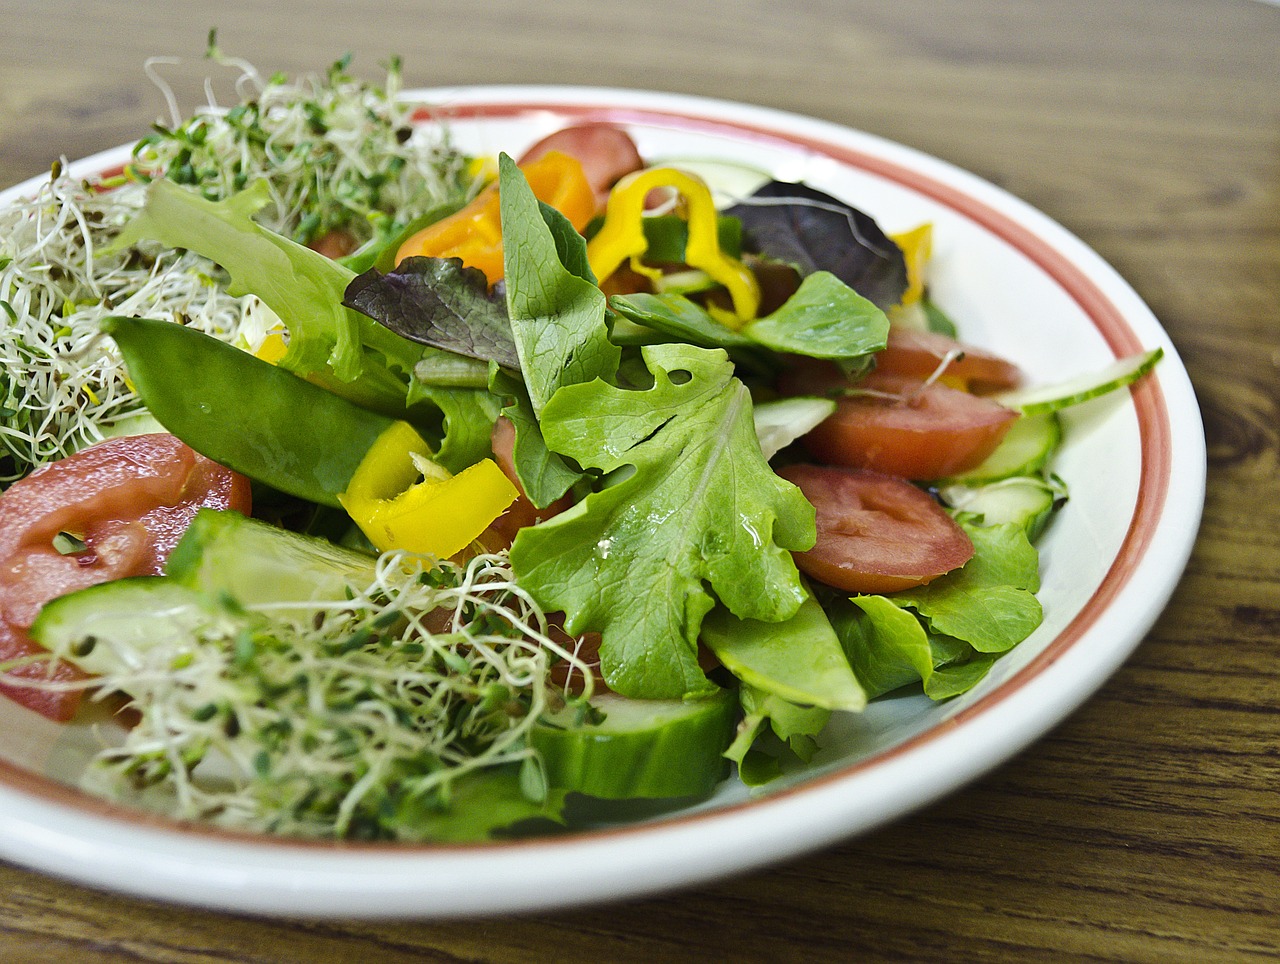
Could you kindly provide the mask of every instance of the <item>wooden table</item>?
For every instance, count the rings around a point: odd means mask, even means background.
[[[1116,266],[1155,310],[1185,358],[1203,408],[1209,443],[1209,492],[1198,546],[1171,605],[1128,664],[1066,723],[1011,762],[950,798],[879,831],[775,868],[654,899],[547,915],[452,923],[371,923],[262,920],[180,909],[92,891],[11,866],[0,866],[0,960],[202,961],[613,960],[1020,960],[1045,957],[1139,961],[1275,959],[1280,945],[1280,313],[1280,8],[1248,0],[947,0],[790,0],[643,0],[537,4],[521,0],[355,5],[322,0],[277,4],[126,3],[115,0],[2,1],[0,13],[0,184],[42,172],[58,154],[75,157],[135,138],[164,109],[141,64],[152,53],[185,56],[195,78],[208,26],[219,26],[221,46],[270,70],[317,70],[350,49],[371,77],[388,54],[403,54],[410,86],[483,82],[587,83],[678,91],[752,101],[863,128],[941,156],[1001,185],[1065,224]]]

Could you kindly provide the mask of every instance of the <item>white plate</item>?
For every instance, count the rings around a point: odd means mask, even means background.
[[[876,137],[820,121],[751,106],[664,94],[580,88],[504,87],[417,91],[410,96],[434,104],[461,148],[480,153],[513,153],[568,122],[604,120],[627,125],[647,158],[690,157],[744,161],[786,180],[802,180],[867,210],[891,233],[930,220],[935,226],[934,294],[970,341],[1014,359],[1036,380],[1057,381],[1142,349],[1163,346],[1166,358],[1136,392],[1073,412],[1057,471],[1070,482],[1072,497],[1042,542],[1044,625],[965,696],[937,705],[920,696],[885,699],[841,723],[812,770],[752,794],[733,781],[699,807],[648,822],[555,838],[472,846],[330,845],[259,838],[179,825],[96,800],[74,789],[75,734],[0,700],[0,857],[92,885],[168,901],[269,914],[430,917],[524,911],[632,896],[710,879],[802,853],[877,826],[954,790],[1029,745],[1088,697],[1132,651],[1168,601],[1190,553],[1204,500],[1205,455],[1200,415],[1187,376],[1164,330],[1129,286],[1091,250],[1051,220],[992,185],[933,158]],[[128,158],[126,147],[78,162],[80,175],[111,169]],[[0,196],[0,201],[35,189],[31,181]]]

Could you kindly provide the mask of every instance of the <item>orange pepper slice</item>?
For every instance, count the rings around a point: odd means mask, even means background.
[[[397,263],[410,256],[459,257],[466,265],[482,269],[490,285],[503,278],[504,268],[498,187],[496,183],[489,185],[461,210],[421,230],[405,241],[397,251]],[[552,152],[520,167],[536,198],[561,212],[578,231],[582,231],[596,213],[596,199],[579,160],[560,152]]]

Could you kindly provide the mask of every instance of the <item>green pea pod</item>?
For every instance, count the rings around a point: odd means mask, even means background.
[[[119,345],[129,376],[143,402],[165,429],[208,458],[288,494],[333,507],[375,439],[394,423],[390,418],[369,411],[213,337],[173,322],[116,316],[105,319],[102,328]]]

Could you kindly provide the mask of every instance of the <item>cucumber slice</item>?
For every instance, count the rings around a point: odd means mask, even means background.
[[[1163,355],[1163,348],[1157,348],[1118,360],[1100,371],[1056,384],[1016,390],[995,396],[995,400],[1028,415],[1057,411],[1101,396],[1134,383],[1153,368]]]
[[[285,601],[302,602],[343,598],[350,589],[364,590],[375,580],[375,559],[362,552],[333,544],[327,540],[289,531],[229,510],[201,509],[171,554],[165,568],[166,575],[183,585],[213,594],[227,593],[244,605]]]
[[[572,708],[545,716],[530,732],[530,745],[541,755],[549,787],[606,799],[701,797],[710,794],[722,779],[727,762],[722,755],[732,739],[738,702],[735,691],[724,689],[707,698],[695,700],[635,700],[607,692],[592,699],[592,705],[606,713],[600,724],[578,723]]]
[[[164,637],[191,641],[188,648],[195,647],[195,631],[219,618],[207,596],[162,576],[137,576],[96,585],[59,597],[44,606],[29,631],[33,640],[91,674],[102,676],[140,668],[144,664],[143,654]]]
[[[997,448],[977,467],[947,479],[945,484],[975,485],[1016,476],[1031,476],[1040,472],[1061,443],[1062,437],[1061,421],[1055,412],[1043,412],[1035,415],[1026,415],[1014,421]]]
[[[987,526],[1014,523],[1021,525],[1031,542],[1039,537],[1052,514],[1067,498],[1066,485],[1056,478],[1026,477],[1013,477],[979,487],[960,485],[949,485],[938,489],[942,502],[957,512],[970,513],[982,516],[982,524]]]
[[[755,427],[765,459],[769,459],[780,450],[810,431],[836,411],[836,402],[831,399],[803,396],[799,396],[755,404],[753,408]]]

